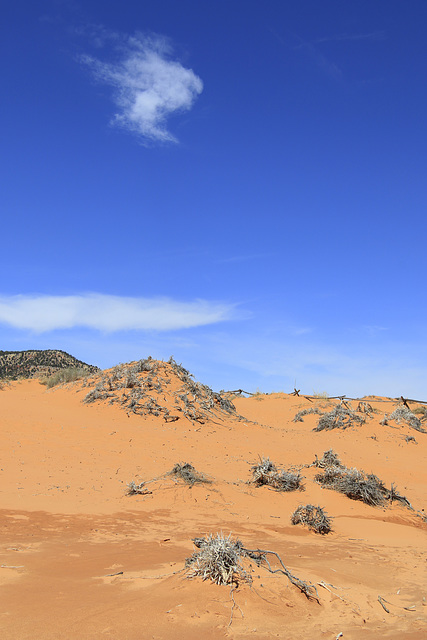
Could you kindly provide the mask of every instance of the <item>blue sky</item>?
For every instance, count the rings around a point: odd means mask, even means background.
[[[0,305],[0,349],[59,348],[102,367],[148,356],[167,358],[172,354],[202,381],[214,387],[291,391],[295,384],[305,392],[402,395],[425,399],[427,374],[426,319],[426,115],[427,4],[422,0],[335,1],[223,0],[129,0],[121,4],[108,0],[15,0],[2,10],[1,191],[2,233]]]

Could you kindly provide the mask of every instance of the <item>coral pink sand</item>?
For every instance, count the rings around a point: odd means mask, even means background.
[[[368,400],[379,412],[363,425],[343,430],[313,432],[318,416],[308,414],[301,423],[291,421],[297,411],[314,405],[307,400],[282,393],[234,400],[238,412],[249,419],[194,423],[183,418],[167,424],[162,417],[127,414],[119,406],[101,402],[88,405],[81,402],[86,392],[79,384],[48,390],[34,379],[14,383],[0,391],[0,596],[0,637],[10,640],[86,640],[197,639],[242,638],[331,639],[342,633],[343,640],[385,638],[416,640],[427,636],[427,526],[415,512],[427,507],[426,435],[395,423],[380,425],[384,412],[392,412],[394,403]],[[280,468],[308,464],[332,447],[345,465],[375,473],[388,487],[393,483],[412,502],[414,512],[397,503],[375,508],[322,487],[313,480],[319,468],[301,468],[306,490],[284,493],[249,485],[250,467],[261,456],[269,456]],[[255,566],[252,586],[241,584],[235,589],[184,576],[185,559],[194,552],[192,538],[219,532],[239,537],[247,548],[275,550],[294,575],[317,586],[320,601],[309,600],[281,574],[273,574]],[[177,463],[186,461],[212,478],[213,484],[188,486],[167,476],[148,486],[152,494],[126,496],[126,483],[160,477]],[[291,514],[300,503],[320,504],[333,518],[333,532],[323,537],[290,522]],[[407,435],[414,436],[417,443],[404,441]],[[383,610],[378,595],[389,611]]]

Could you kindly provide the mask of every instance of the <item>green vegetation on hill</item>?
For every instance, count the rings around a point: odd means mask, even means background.
[[[92,373],[99,371],[98,367],[87,364],[75,358],[69,354],[61,350],[37,350],[15,351],[0,351],[0,379],[15,380],[21,378],[31,378],[48,377],[64,369],[77,368]]]

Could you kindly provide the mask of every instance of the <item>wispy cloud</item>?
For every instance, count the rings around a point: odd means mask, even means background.
[[[336,41],[380,41],[385,39],[385,32],[381,30],[372,32],[355,34],[340,34],[324,37],[319,38],[314,41],[316,44],[320,43]]]
[[[334,62],[330,60],[313,44],[314,43],[302,41],[300,43],[296,48],[304,52],[307,57],[326,75],[336,80],[340,80],[343,74],[340,68]]]
[[[90,68],[98,80],[114,87],[114,102],[119,109],[111,122],[139,135],[144,141],[178,142],[167,128],[167,120],[174,113],[189,110],[197,97],[203,90],[203,82],[191,69],[185,68],[179,61],[172,59],[172,51],[165,38],[157,36],[145,36],[138,34],[120,43],[120,59],[115,62],[106,62],[90,56],[82,56],[80,60]]]
[[[94,293],[89,294],[68,296],[33,295],[0,296],[0,322],[18,329],[28,329],[37,332],[45,332],[60,329],[71,329],[75,327],[86,327],[102,331],[113,332],[124,330],[143,330],[166,331],[190,328],[221,322],[232,318],[234,305],[218,302],[217,303],[199,299],[191,302],[181,302],[166,298],[146,298],[124,297]]]

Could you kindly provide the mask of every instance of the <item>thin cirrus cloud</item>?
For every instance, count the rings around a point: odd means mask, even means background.
[[[141,34],[128,38],[120,46],[120,60],[116,62],[105,62],[90,56],[82,56],[81,61],[89,67],[98,80],[114,87],[114,101],[118,110],[111,122],[137,135],[144,141],[177,142],[176,138],[167,128],[167,120],[174,113],[189,110],[197,97],[203,90],[202,80],[190,69],[185,67],[178,61],[171,58],[171,51],[164,38],[157,36],[148,37]]]
[[[200,300],[189,302],[181,302],[166,298],[148,298],[126,297],[94,293],[83,295],[61,296],[42,295],[38,296],[22,295],[0,297],[0,322],[18,329],[31,330],[40,333],[61,329],[71,329],[77,327],[85,327],[101,331],[112,332],[127,330],[143,330],[168,331],[191,328],[217,323],[232,319],[234,306],[230,304]]]

